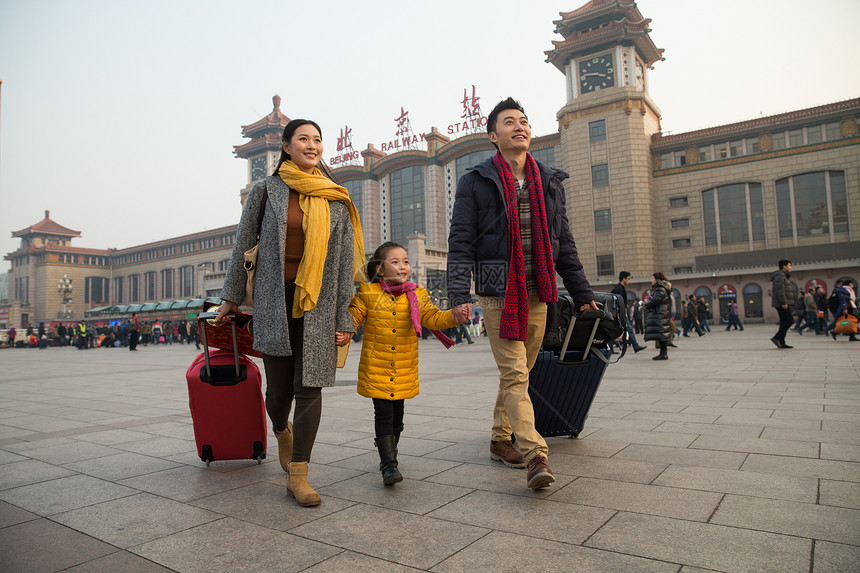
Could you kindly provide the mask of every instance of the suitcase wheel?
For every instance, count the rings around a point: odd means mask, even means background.
[[[212,449],[210,445],[204,445],[202,448],[201,460],[205,462],[208,468],[210,464],[214,459],[212,452]]]
[[[569,439],[574,439],[578,438],[579,434],[579,432],[575,432],[570,434]]]
[[[255,441],[253,445],[253,457],[260,465],[265,456],[265,452],[261,441]]]

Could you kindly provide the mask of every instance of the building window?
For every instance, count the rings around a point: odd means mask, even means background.
[[[161,271],[162,279],[162,295],[164,299],[172,299],[174,296],[173,292],[174,280],[174,269],[165,269]]]
[[[391,240],[403,245],[407,245],[409,236],[415,233],[425,234],[424,168],[420,166],[411,166],[390,173],[390,212]]]
[[[150,301],[156,300],[157,296],[157,275],[155,271],[149,271],[144,274],[144,286],[145,300]]]
[[[342,186],[346,188],[349,193],[351,201],[354,204],[359,215],[359,218],[363,220],[362,201],[363,201],[362,192],[363,180],[359,179],[342,182]]]
[[[693,272],[693,268],[690,266],[683,266],[679,267],[674,267],[673,271],[675,275],[676,274],[685,273],[689,273]]]
[[[744,155],[743,144],[744,144],[743,140],[729,141],[730,155],[732,157],[738,157]]]
[[[702,192],[704,234],[706,245],[729,244],[748,242],[752,233],[752,240],[765,240],[765,230],[761,183],[740,183],[713,188]]]
[[[596,187],[597,186],[601,186],[608,185],[609,183],[608,164],[601,164],[592,166],[592,185]]]
[[[683,207],[688,206],[688,199],[687,195],[682,197],[669,198],[670,204],[670,208]]]
[[[825,124],[825,132],[827,141],[832,141],[836,140],[841,139],[841,133],[840,126],[838,122],[831,123]]]
[[[681,248],[687,248],[691,247],[691,238],[683,238],[681,239],[673,239],[672,244],[674,249]]]
[[[140,291],[139,287],[140,279],[140,275],[138,274],[128,276],[129,282],[129,302],[138,302],[140,299]]]
[[[775,150],[785,149],[787,147],[786,138],[786,132],[782,131],[783,132],[772,133],[772,148]]]
[[[748,138],[745,140],[746,152],[748,154],[754,154],[759,153],[759,142],[758,138]]]
[[[802,127],[801,129],[797,129],[788,131],[789,145],[791,147],[795,147],[804,145],[804,135]]]
[[[232,259],[222,259],[218,264],[218,268],[220,272],[226,272],[227,268],[229,267],[230,261]]]
[[[593,142],[594,141],[601,141],[606,139],[606,129],[605,120],[597,120],[599,121],[589,122],[589,140]]]
[[[685,151],[676,151],[673,155],[673,167],[677,167],[686,165],[686,155]]]
[[[614,267],[613,255],[609,254],[610,255],[598,255],[596,259],[597,261],[597,276],[615,276]]]
[[[89,304],[102,305],[106,304],[108,297],[109,280],[107,278],[97,277],[86,277],[84,282],[85,286],[84,297],[84,303]]]
[[[843,233],[849,231],[847,211],[847,202],[844,171],[825,171],[798,175],[782,179],[776,181],[777,216],[780,238],[815,236],[829,234],[831,221],[833,233]]]
[[[758,318],[763,317],[762,294],[762,288],[757,284],[751,283],[744,286],[742,290],[744,315],[747,318]]]
[[[672,167],[672,153],[665,153],[660,155],[660,169],[667,169]]]
[[[611,219],[611,209],[607,209],[603,210],[598,210],[594,212],[595,226],[595,231],[604,231],[611,230],[612,226]]]
[[[690,226],[689,218],[684,218],[680,219],[675,219],[671,220],[671,229],[677,229],[686,228]]]
[[[179,268],[180,284],[179,296],[182,298],[191,298],[193,291],[193,267],[189,265]]]
[[[712,156],[711,146],[703,146],[699,148],[699,161],[704,162],[711,161],[713,157]]]
[[[114,287],[115,299],[117,304],[124,304],[124,294],[123,290],[124,284],[124,277],[115,277],[114,280]]]
[[[806,143],[811,145],[819,143],[823,141],[823,125],[818,125],[812,127],[806,128]]]
[[[714,145],[714,153],[715,159],[724,159],[728,157],[728,147],[727,143],[723,142]]]
[[[555,167],[555,147],[550,147],[548,148],[532,151],[531,153],[534,159],[550,167]]]
[[[455,162],[457,182],[465,174],[467,169],[472,167],[492,157],[495,153],[495,148],[477,151],[476,151],[457,158]]]

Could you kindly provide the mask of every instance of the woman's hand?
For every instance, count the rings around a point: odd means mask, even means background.
[[[231,301],[225,300],[220,306],[217,316],[214,321],[214,325],[220,326],[226,322],[225,315],[237,313],[239,309],[239,305]]]
[[[593,300],[588,303],[582,305],[579,310],[581,311],[585,311],[586,309],[599,310],[597,304],[594,300]]]
[[[335,332],[335,340],[336,346],[342,347],[347,345],[351,340],[355,334],[352,332]]]

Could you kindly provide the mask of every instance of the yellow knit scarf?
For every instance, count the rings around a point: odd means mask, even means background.
[[[287,160],[280,167],[278,173],[288,187],[300,194],[299,203],[303,213],[304,251],[295,280],[296,288],[292,313],[294,318],[300,318],[317,304],[322,284],[323,269],[326,257],[330,231],[330,201],[343,201],[348,207],[354,235],[353,250],[353,273],[355,282],[364,281],[364,247],[362,230],[358,213],[346,189],[326,177],[315,167],[313,175],[301,171],[294,162]]]

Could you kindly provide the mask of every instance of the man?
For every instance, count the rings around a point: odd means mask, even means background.
[[[816,305],[818,322],[818,326],[816,332],[817,335],[821,335],[825,334],[826,325],[827,325],[826,321],[827,305],[826,295],[824,289],[820,285],[815,288],[814,298]]]
[[[625,307],[625,313],[627,308],[627,297],[626,286],[629,286],[631,273],[622,270],[619,274],[619,283],[613,288],[612,293],[620,295],[624,301]],[[645,348],[645,346],[639,344],[636,338],[632,323],[629,319],[627,322],[627,329],[631,343],[633,346],[635,353],[637,353]]]
[[[687,333],[691,330],[695,330],[699,336],[703,336],[704,334],[700,325],[698,317],[699,315],[698,310],[699,306],[695,295],[691,294],[688,298],[688,301],[686,305],[687,310],[688,322],[683,334],[685,336],[689,336]]]
[[[136,351],[139,337],[140,324],[136,312],[134,312],[128,323],[130,333],[129,346],[129,351]]]
[[[557,301],[555,271],[559,273],[576,306],[581,309],[597,308],[592,290],[585,276],[567,220],[562,182],[568,174],[536,162],[528,152],[531,139],[531,128],[521,104],[509,98],[497,104],[488,117],[487,127],[489,139],[498,150],[495,156],[470,169],[458,182],[450,230],[447,272],[449,298],[453,307],[466,305],[471,314],[470,284],[473,277],[483,312],[485,328],[500,375],[490,448],[491,458],[512,467],[528,467],[527,486],[532,489],[548,487],[554,480],[548,462],[548,446],[535,428],[534,411],[528,392],[529,372],[537,358],[546,324],[547,304]],[[512,442],[512,433],[516,436],[518,452]]]
[[[802,298],[805,311],[804,312],[803,320],[799,325],[795,327],[798,333],[802,335],[804,329],[813,330],[814,328],[817,332],[818,317],[817,319],[817,306],[814,297],[814,288],[810,287]]]
[[[779,269],[772,274],[772,306],[776,309],[780,319],[778,332],[770,340],[777,348],[784,349],[794,348],[785,343],[785,335],[793,323],[791,307],[795,305],[798,298],[798,287],[790,280],[791,272],[791,262],[785,258],[778,262]]]
[[[732,300],[729,304],[729,321],[727,326],[725,330],[728,331],[734,326],[734,329],[742,331],[744,330],[743,326],[739,320],[739,313],[738,306],[736,300]]]
[[[697,308],[699,324],[702,331],[707,330],[707,332],[712,332],[708,322],[709,314],[709,310],[705,299],[703,296],[698,299],[698,310]]]

